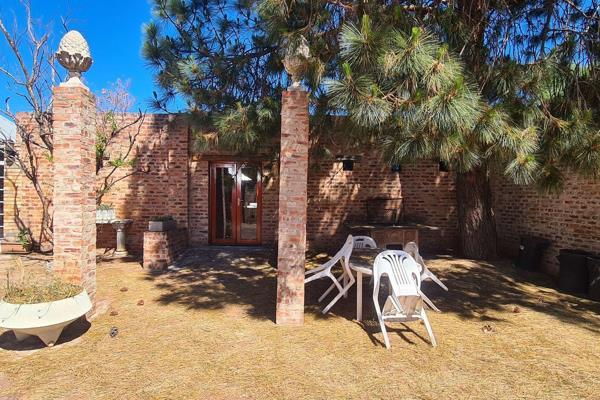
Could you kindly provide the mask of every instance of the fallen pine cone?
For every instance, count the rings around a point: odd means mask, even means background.
[[[128,290],[128,288],[127,287],[123,287],[119,290],[122,292],[127,292]]]
[[[516,306],[514,306],[513,311],[513,313],[520,313],[521,311],[520,307]]]
[[[114,310],[110,312],[110,316],[117,316],[119,314],[118,311]]]
[[[482,331],[485,333],[490,333],[494,332],[494,330],[492,326],[488,324],[482,327]]]
[[[116,327],[111,327],[109,334],[110,337],[113,338],[117,336],[119,332],[118,328]]]
[[[139,306],[143,306],[144,304],[144,300],[142,299],[138,301],[137,304]]]

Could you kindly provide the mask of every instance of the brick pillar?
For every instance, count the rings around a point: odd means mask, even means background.
[[[304,321],[304,274],[305,270],[307,189],[309,124],[308,113],[308,93],[301,90],[289,90],[283,92],[282,103],[280,168],[279,185],[278,261],[276,323],[283,325],[301,325]]]
[[[63,279],[80,284],[87,290],[93,302],[96,290],[96,236],[95,213],[96,208],[94,183],[95,179],[95,100],[89,89],[81,84],[71,84],[67,82],[53,89],[53,137],[54,149],[53,154],[54,176],[53,205],[54,272]]]

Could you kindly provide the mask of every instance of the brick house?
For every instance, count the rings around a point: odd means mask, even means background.
[[[103,199],[103,203],[113,205],[117,218],[131,218],[133,222],[127,231],[127,247],[133,254],[141,254],[149,219],[153,216],[170,215],[185,232],[190,245],[222,244],[235,245],[239,244],[273,246],[277,240],[279,182],[277,165],[271,154],[245,156],[214,152],[196,153],[192,135],[184,115],[148,114],[142,123],[136,149],[137,167],[148,171],[135,174],[119,182]],[[310,157],[308,170],[307,239],[309,248],[327,248],[343,242],[349,222],[365,220],[368,200],[374,198],[403,198],[403,212],[409,220],[413,219],[435,228],[420,230],[421,246],[428,252],[447,252],[456,248],[457,234],[456,194],[453,174],[440,170],[437,160],[421,161],[414,164],[402,165],[400,171],[395,171],[381,159],[376,150],[365,148],[353,153],[357,158],[352,171],[344,171],[342,161],[328,158]],[[600,216],[600,182],[573,177],[562,194],[544,195],[529,187],[521,187],[500,179],[494,180],[494,198],[500,249],[504,254],[513,255],[518,251],[519,235],[533,234],[552,239],[554,243],[544,261],[545,269],[552,273],[557,271],[556,255],[560,247],[571,247],[600,252],[600,232],[597,228]],[[15,165],[7,166],[4,187],[4,239],[13,241],[24,226],[35,236],[39,234],[40,210],[35,192]],[[97,247],[110,248],[115,247],[115,232],[111,225],[97,225]],[[38,155],[38,161],[45,190],[52,194],[52,166],[45,155]],[[117,151],[129,133],[138,128],[134,125],[121,133],[122,141],[117,140],[111,150]],[[30,114],[20,113],[20,123],[27,123]],[[125,118],[132,120],[137,116],[132,114]]]

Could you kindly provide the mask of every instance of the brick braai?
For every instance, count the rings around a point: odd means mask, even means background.
[[[54,272],[66,280],[82,284],[94,302],[96,290],[96,224],[95,214],[96,210],[95,189],[95,131],[94,126],[95,112],[95,100],[88,88],[81,86],[70,86],[63,84],[53,90],[53,146],[54,186],[53,197],[54,211],[53,215],[54,249]]]
[[[304,280],[306,241],[308,153],[309,145],[308,93],[300,90],[283,91],[282,102],[280,167],[279,182],[279,218],[278,229],[277,296],[276,323],[283,325],[299,325],[304,323]]]

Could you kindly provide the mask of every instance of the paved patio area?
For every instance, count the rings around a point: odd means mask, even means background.
[[[307,321],[301,328],[287,328],[274,325],[275,288],[274,252],[253,248],[206,248],[193,249],[184,260],[163,274],[149,274],[135,261],[102,261],[98,267],[99,312],[90,324],[81,321],[69,327],[55,348],[43,348],[34,338],[18,344],[10,332],[0,332],[0,398],[34,399],[195,398],[237,399],[242,398],[417,398],[532,399],[597,398],[600,387],[597,377],[600,360],[600,304],[558,293],[551,288],[552,282],[540,274],[519,272],[506,262],[487,264],[440,256],[428,262],[431,268],[450,288],[449,293],[426,283],[424,290],[444,313],[428,313],[439,345],[435,349],[429,345],[424,326],[418,323],[392,325],[390,332],[392,350],[385,350],[377,323],[371,320],[369,285],[365,285],[365,323],[355,323],[355,290],[326,316],[321,315],[317,298],[329,284],[325,281],[307,285]],[[108,335],[113,327],[119,330],[115,337]]]

